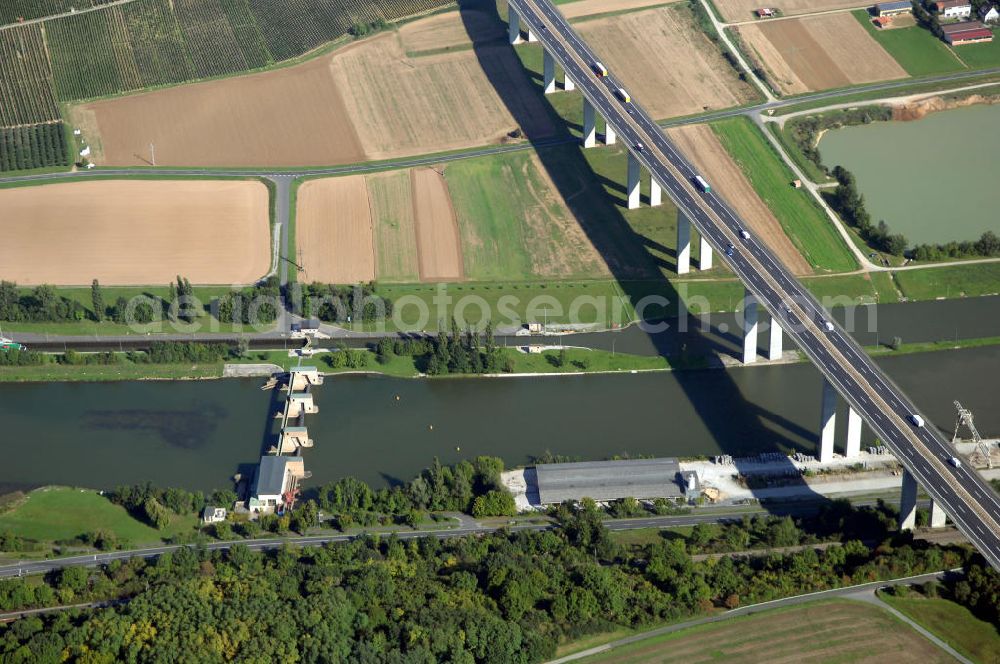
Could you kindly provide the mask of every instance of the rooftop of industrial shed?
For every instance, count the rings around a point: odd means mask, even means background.
[[[627,497],[641,498],[676,497],[683,495],[678,481],[679,467],[676,458],[658,458],[652,459],[546,464],[535,465],[540,504],[552,504],[588,497],[600,502]]]

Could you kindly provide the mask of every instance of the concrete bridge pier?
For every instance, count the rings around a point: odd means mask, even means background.
[[[745,303],[743,314],[744,345],[743,352],[743,364],[749,364],[755,362],[757,355],[758,331],[758,302],[754,295],[746,290]]]
[[[523,41],[520,30],[520,19],[519,15],[515,9],[508,5],[508,31],[509,43],[512,45],[516,45],[522,43]]]
[[[849,407],[848,412],[847,437],[845,453],[845,457],[850,458],[860,456],[860,450],[862,423],[862,419],[860,415],[853,407]]]
[[[767,356],[769,360],[777,360],[782,358],[783,354],[783,331],[776,317],[772,316],[769,331],[769,344]]]
[[[942,507],[937,502],[932,500],[930,508],[930,515],[929,526],[932,528],[940,528],[945,527],[947,515]]]
[[[585,96],[583,99],[583,144],[585,148],[595,147],[596,143],[596,112],[594,107]]]
[[[914,529],[915,525],[917,494],[918,488],[916,479],[909,471],[904,469],[903,471],[899,519],[899,528],[901,531]]]
[[[706,270],[713,268],[713,249],[703,235],[700,239],[700,248],[699,269]]]
[[[677,223],[677,241],[676,245],[677,275],[687,274],[690,270],[690,252],[691,226],[690,222],[683,211],[678,210]]]
[[[575,90],[575,84],[573,80],[564,72],[564,88],[563,86],[564,91],[571,91]]]
[[[660,206],[662,203],[662,189],[660,185],[651,174],[650,181],[650,207]]]
[[[836,417],[837,393],[833,385],[824,376],[821,401],[820,440],[819,461],[824,463],[832,461],[833,457]]]
[[[550,94],[556,92],[555,77],[556,66],[554,57],[547,49],[543,49],[543,88],[544,94]]]
[[[607,145],[612,145],[616,143],[616,133],[612,125],[606,121],[605,125],[604,144]]]
[[[628,154],[627,179],[627,205],[628,209],[635,209],[640,207],[640,184],[641,164],[630,150]],[[610,131],[610,124],[608,128]]]

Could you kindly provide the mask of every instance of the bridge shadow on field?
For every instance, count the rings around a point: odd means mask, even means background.
[[[552,135],[532,135],[532,128],[539,124],[524,116],[525,103],[511,97],[510,72],[498,70],[494,56],[497,41],[479,42],[476,37],[486,17],[506,27],[506,20],[500,14],[494,0],[461,0],[458,7],[482,69],[529,140],[535,144],[538,160],[632,305],[652,294],[662,295],[672,304],[658,309],[647,308],[646,319],[664,318],[670,325],[669,333],[647,333],[658,355],[676,360],[680,354],[697,351],[732,355],[736,347],[742,349],[742,335],[733,333],[728,322],[715,326],[700,316],[691,315],[681,304],[682,296],[664,274],[664,270],[676,271],[676,251],[645,235],[626,219],[624,146],[596,147],[591,150],[617,151],[620,173],[597,174],[578,142],[551,146],[539,145],[543,138],[551,141]],[[685,396],[724,453],[736,457],[766,451],[817,453],[821,377],[816,370],[815,411],[816,430],[810,430],[749,400],[733,379],[733,373],[744,369],[723,370],[680,370],[673,373]],[[560,138],[579,136],[580,126],[564,121],[553,106],[552,97],[570,95],[575,103],[582,104],[582,93],[560,91],[543,99]],[[512,86],[543,97],[540,75],[524,68],[524,86]],[[665,431],[671,426],[671,410],[688,406],[664,403],[662,420]],[[646,209],[645,215],[673,215],[672,205],[666,202],[663,208]],[[523,57],[541,60],[538,44],[521,44],[516,49],[537,49]],[[804,484],[789,461],[787,471],[800,484]],[[771,369],[746,369],[767,372]],[[742,472],[738,465],[732,472]],[[820,499],[819,493],[808,497]]]

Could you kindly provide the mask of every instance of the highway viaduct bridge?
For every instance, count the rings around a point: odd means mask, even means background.
[[[583,144],[586,149],[596,145],[596,113],[602,114],[606,122],[605,145],[621,139],[628,149],[627,198],[629,209],[639,207],[641,171],[650,171],[650,205],[660,205],[664,189],[678,208],[677,271],[682,274],[690,270],[691,225],[700,235],[702,269],[710,267],[714,248],[746,286],[747,297],[744,315],[744,362],[754,362],[757,350],[758,304],[771,315],[769,358],[781,355],[783,333],[788,333],[823,374],[819,459],[826,462],[833,457],[835,414],[838,392],[849,405],[846,457],[859,454],[862,419],[867,423],[904,466],[900,523],[904,529],[914,526],[918,484],[932,498],[931,525],[943,526],[946,514],[994,567],[1000,569],[1000,498],[977,472],[966,464],[954,465],[951,445],[919,415],[919,411],[764,244],[747,232],[747,227],[715,191],[698,183],[698,173],[636,101],[619,92],[620,84],[599,64],[600,60],[549,0],[508,0],[509,43],[535,42],[544,48],[543,85],[545,94],[556,92],[556,63],[565,73],[564,89],[582,91],[584,116]]]

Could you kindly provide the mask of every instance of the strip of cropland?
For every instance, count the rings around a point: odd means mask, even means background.
[[[4,211],[0,224],[5,239],[0,245],[0,278],[24,285],[38,284],[71,285],[89,284],[95,278],[105,285],[167,284],[181,274],[193,282],[203,284],[239,284],[255,282],[267,272],[271,259],[268,188],[256,181],[168,180],[104,180],[88,182],[73,182],[0,190],[0,206]]]

